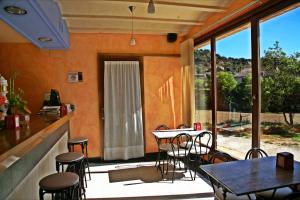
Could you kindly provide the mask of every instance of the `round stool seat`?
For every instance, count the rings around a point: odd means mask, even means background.
[[[67,152],[69,153],[64,153],[59,155],[55,158],[57,162],[61,163],[65,163],[76,162],[81,160],[84,159],[84,155],[82,153],[72,152]]]
[[[85,184],[87,187],[87,181],[86,176],[85,169],[87,166],[89,178],[91,181],[91,175],[89,166],[88,155],[88,138],[84,137],[74,137],[69,139],[67,144],[69,152],[74,152],[76,146],[80,146],[82,154],[84,155],[84,174]]]
[[[68,144],[78,144],[83,143],[88,141],[88,138],[82,137],[77,137],[75,138],[71,138],[68,140]]]
[[[40,188],[41,188],[48,191],[53,191],[62,190],[70,187],[77,186],[75,185],[79,184],[79,177],[77,174],[70,172],[63,172],[65,173],[61,173],[53,174],[49,175],[40,180],[39,184]]]

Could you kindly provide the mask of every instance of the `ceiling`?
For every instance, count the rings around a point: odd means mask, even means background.
[[[216,13],[224,12],[229,5],[234,1],[232,0],[154,0],[154,4],[156,10],[154,14],[147,14],[147,8],[149,0],[68,0],[56,0],[59,4],[63,17],[67,21],[68,27],[70,32],[98,32],[121,33],[131,33],[131,14],[127,6],[133,5],[137,8],[134,11],[134,32],[144,34],[156,34],[163,35],[169,33],[176,33],[180,35],[185,35],[193,26],[201,26],[207,18]]]
[[[0,42],[11,43],[28,43],[29,41],[4,22],[1,19],[0,22]]]
[[[196,36],[210,27],[217,26],[219,21],[224,21],[229,19],[233,16],[238,15],[240,11],[254,4],[260,4],[267,0],[154,0],[156,10],[154,14],[147,14],[147,8],[149,0],[55,0],[58,4],[63,17],[66,21],[68,26],[69,32],[74,33],[131,33],[131,14],[128,8],[131,5],[135,6],[134,17],[134,33],[164,35],[168,33],[176,33],[181,36],[185,35],[191,37]],[[0,42],[30,42],[13,29],[0,20]]]

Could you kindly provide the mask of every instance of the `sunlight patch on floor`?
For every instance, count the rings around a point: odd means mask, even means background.
[[[174,183],[170,180],[158,180],[159,176],[156,175],[161,173],[154,168],[155,162],[145,162],[141,163],[137,163],[121,164],[101,166],[91,167],[92,176],[92,180],[88,181],[88,186],[86,189],[87,198],[97,199],[120,198],[140,197],[144,199],[151,199],[151,197],[156,198],[169,199],[168,195],[172,200],[172,196],[177,199],[191,199],[212,200],[211,196],[213,192],[212,188],[204,181],[198,177],[195,181],[191,181],[189,172],[182,173],[184,177],[174,181]]]

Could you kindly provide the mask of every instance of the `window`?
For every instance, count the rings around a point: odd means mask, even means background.
[[[251,148],[252,126],[251,122],[252,112],[252,91],[251,56],[251,41],[249,25],[239,28],[218,38],[216,44],[217,90],[217,149],[228,153],[238,158],[244,158],[245,153]]]
[[[210,130],[211,128],[212,123],[211,116],[212,116],[211,111],[211,68],[210,47],[209,42],[206,42],[196,48],[194,52],[195,62],[195,117],[195,121],[203,123],[202,124],[202,128]]]
[[[261,93],[262,97],[261,104],[261,148],[265,149],[269,155],[276,155],[277,152],[287,151],[293,153],[296,160],[300,160],[300,45],[300,38],[295,33],[300,33],[300,8],[298,8],[267,20],[263,20],[260,24],[261,46],[261,65],[262,69],[261,82]]]
[[[204,118],[200,113],[205,113],[207,119],[213,120],[208,117],[214,116],[212,108],[216,107],[216,126],[211,128],[217,132],[216,143],[217,150],[226,152],[239,159],[243,159],[247,151],[253,146],[259,146],[270,155],[275,155],[279,152],[286,151],[293,153],[296,160],[300,160],[300,45],[300,38],[297,34],[300,30],[300,3],[289,1],[282,1],[277,3],[271,2],[264,5],[260,8],[245,15],[200,37],[195,39],[195,45],[202,44],[195,51],[195,62],[196,70],[195,79],[199,82],[195,84],[196,94],[196,119],[200,121]],[[202,52],[211,50],[206,41],[211,40],[213,44],[216,37],[216,74],[211,74],[211,77],[216,77],[216,98],[206,102],[207,93],[203,92],[205,79],[196,74],[203,74],[203,70],[214,73],[215,70],[205,69],[207,65]],[[253,56],[255,68],[258,54],[256,47],[260,48],[261,75],[260,80],[252,76],[251,56]],[[253,30],[253,37],[257,34],[258,38],[252,38],[255,47],[251,47],[251,33],[250,22],[255,29],[259,18],[260,34]],[[254,89],[254,95],[261,90],[261,98],[257,100],[252,94],[252,84]],[[260,39],[259,46],[256,46],[256,39]],[[212,105],[213,101],[216,100],[216,104]],[[257,127],[260,120],[261,125]],[[252,126],[254,130],[252,135]]]

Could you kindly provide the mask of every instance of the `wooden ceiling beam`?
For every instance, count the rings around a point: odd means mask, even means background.
[[[203,23],[204,22],[190,20],[174,19],[153,18],[141,17],[133,17],[134,22],[135,21],[155,23],[170,24],[174,24],[193,25],[202,25]],[[130,21],[131,19],[131,17],[125,16],[120,16],[100,15],[94,15],[74,14],[63,14],[63,18],[68,19],[80,19],[89,20],[94,19],[115,20],[119,20]]]
[[[204,5],[200,3],[198,4],[184,3],[184,1],[179,3],[180,2],[172,2],[160,0],[155,0],[154,3],[156,5],[166,6],[171,7],[179,7],[182,9],[187,9],[196,11],[213,12],[222,12],[227,8],[219,6],[214,6]],[[131,3],[139,3],[148,4],[149,2],[149,0],[85,0],[85,3],[90,2],[96,3],[105,2],[112,2]],[[75,1],[83,1],[81,0],[60,0],[60,2],[67,2],[72,3]]]
[[[84,27],[70,26],[69,28],[70,32],[96,32],[121,33],[131,33],[131,28],[116,28],[98,27]],[[134,34],[141,33],[153,34],[151,33],[160,34],[166,34],[171,32],[174,33],[180,34],[184,34],[187,32],[182,30],[176,29],[135,29],[134,32]]]

